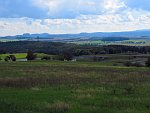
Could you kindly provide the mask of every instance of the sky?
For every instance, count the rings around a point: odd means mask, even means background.
[[[128,31],[144,29],[150,29],[150,4],[149,0],[0,0],[0,36],[16,35],[26,33],[43,33],[58,34],[71,33],[92,32],[111,32]]]

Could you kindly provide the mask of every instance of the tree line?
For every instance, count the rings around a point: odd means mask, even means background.
[[[36,54],[34,54],[35,52],[38,53],[44,53],[52,55],[54,55],[56,56],[52,58],[49,56],[44,56],[40,59],[43,60],[51,60],[49,59],[58,60],[72,60],[73,58],[73,56],[90,55],[109,54],[127,53],[131,54],[135,53],[148,54],[150,53],[150,46],[132,46],[118,45],[92,46],[84,46],[73,44],[64,43],[54,42],[35,42],[25,41],[21,41],[19,42],[6,42],[0,43],[0,54],[10,53],[11,55],[5,57],[4,60],[7,61],[16,61],[16,59],[15,55],[12,54],[15,53],[27,53],[26,59],[29,60],[35,60],[36,58]],[[150,66],[150,58],[148,58],[148,59],[146,62],[146,66]],[[128,63],[126,65],[132,65],[134,64]],[[1,57],[0,60],[2,60]]]
[[[20,41],[16,42],[0,42],[0,54],[11,53],[25,53],[29,51],[30,50],[37,53],[42,53],[54,55],[59,55],[65,52],[68,52],[74,55],[74,56],[89,55],[107,54],[111,54],[126,53],[137,53],[146,54],[150,53],[150,46],[134,46],[118,45],[114,45],[96,46],[92,46],[88,45],[86,46],[67,43],[51,42],[41,42],[23,41]]]

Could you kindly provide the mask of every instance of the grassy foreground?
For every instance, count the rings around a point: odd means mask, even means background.
[[[150,113],[150,68],[131,68],[115,66],[107,66],[102,63],[84,62],[60,62],[37,61],[33,62],[0,62],[0,113]]]

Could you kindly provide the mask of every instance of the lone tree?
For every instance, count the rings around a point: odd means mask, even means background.
[[[149,67],[150,67],[150,57],[149,57],[146,62],[146,66]]]
[[[73,59],[73,57],[72,53],[68,51],[64,51],[63,54],[64,61],[65,60],[69,61]]]
[[[71,52],[64,52],[63,55],[64,55],[64,59],[69,61],[70,60],[74,59],[73,58],[73,56]]]
[[[36,58],[36,53],[35,55],[32,51],[28,51],[27,54],[26,58],[28,59],[26,60],[35,60]]]
[[[68,51],[66,51],[62,52],[59,56],[58,54],[58,60],[65,61],[63,60],[69,61],[73,59],[73,57],[72,53]]]

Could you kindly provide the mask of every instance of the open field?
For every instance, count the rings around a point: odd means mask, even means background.
[[[112,66],[103,62],[71,62],[49,61],[35,61],[31,62],[0,62],[0,113],[150,113],[150,68],[142,68],[118,66]]]
[[[11,55],[15,55],[16,59],[26,59],[27,53],[18,53],[14,54],[0,54],[0,58],[4,59],[5,57]],[[43,56],[47,56],[47,54],[41,53],[35,53],[37,56],[37,58],[42,58]]]
[[[119,41],[102,41],[100,40],[94,41],[88,40],[90,41],[74,41],[70,43],[73,43],[81,45],[121,45],[136,46],[149,46],[150,44],[150,40],[133,40]]]
[[[137,38],[133,39],[135,38],[128,39],[130,40],[115,41],[104,41],[101,39],[97,39],[93,40],[89,39],[84,39],[80,40],[75,38],[76,39],[65,39],[61,38],[63,39],[59,38],[61,39],[41,39],[41,41],[53,42],[57,42],[68,43],[80,45],[84,46],[87,45],[92,45],[96,46],[105,45],[120,45],[135,46],[149,46],[150,44],[150,39],[148,38],[144,39],[140,38],[139,39]],[[9,42],[24,41],[30,41],[28,40],[24,40],[12,39],[14,40],[10,39],[1,39],[0,37],[0,42]],[[29,40],[32,41],[37,41],[37,39],[32,39],[34,40]]]
[[[113,66],[124,66],[126,62],[132,62],[142,64],[144,65],[140,67],[142,67],[146,64],[145,63],[150,56],[150,54],[135,54],[131,53],[133,54],[129,53],[130,54],[125,53],[127,54],[109,54],[93,55],[86,55],[77,57],[77,61],[92,61],[90,62],[94,61],[97,62],[101,63],[100,62],[104,64],[102,65]]]

